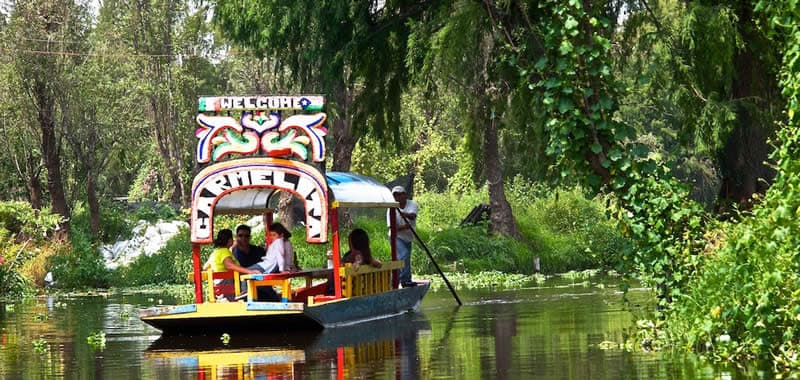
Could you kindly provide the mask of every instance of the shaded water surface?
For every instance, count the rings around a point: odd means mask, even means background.
[[[138,310],[158,303],[175,304],[174,299],[149,295],[91,296],[68,298],[42,297],[11,306],[0,304],[0,378],[62,378],[235,379],[332,379],[343,378],[418,379],[464,378],[531,379],[723,379],[758,378],[763,375],[754,369],[748,372],[713,366],[690,355],[623,350],[616,346],[637,332],[632,327],[636,318],[629,310],[645,310],[650,301],[647,292],[634,290],[628,295],[633,306],[626,308],[612,278],[578,284],[557,278],[537,287],[505,291],[463,291],[459,293],[466,305],[456,309],[449,293],[442,291],[429,293],[417,313],[355,326],[301,334],[281,335],[237,334],[225,339],[219,335],[187,338],[161,338],[159,332],[138,320]],[[103,331],[107,342],[102,349],[87,342],[88,337]]]

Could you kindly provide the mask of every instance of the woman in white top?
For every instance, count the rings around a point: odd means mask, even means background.
[[[289,239],[292,235],[281,223],[274,223],[269,226],[269,233],[271,242],[262,261],[249,268],[259,270],[263,273],[293,272],[298,270],[295,261],[295,257],[293,247]]]

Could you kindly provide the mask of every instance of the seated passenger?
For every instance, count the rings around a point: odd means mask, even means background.
[[[350,233],[348,240],[349,250],[343,256],[341,260],[342,265],[350,263],[355,270],[361,265],[364,264],[372,266],[379,269],[383,263],[373,257],[371,253],[369,237],[365,230],[358,228]],[[330,273],[328,280],[328,286],[326,294],[330,295],[334,294],[334,274]]]
[[[358,228],[351,232],[348,238],[349,251],[345,253],[342,259],[342,263],[351,263],[355,269],[364,264],[370,265],[377,268],[381,267],[382,263],[373,257],[371,253],[369,237],[365,230]]]
[[[214,243],[215,248],[205,265],[204,269],[211,268],[213,272],[222,272],[233,271],[245,274],[255,274],[260,272],[240,266],[230,249],[233,244],[233,232],[229,229],[221,229],[218,233]],[[213,281],[215,285],[229,285],[233,284],[233,280],[229,279],[220,280],[218,279]],[[232,296],[230,295],[225,298],[232,301]]]
[[[266,254],[261,261],[249,267],[248,269],[259,271],[259,273],[263,273],[270,274],[288,271],[286,256],[286,246],[284,238],[288,232],[280,223],[275,223],[270,226],[269,234],[271,243],[269,245]]]
[[[233,255],[230,248],[233,244],[233,232],[229,229],[223,229],[219,231],[214,243],[215,248],[210,257],[204,269],[211,267],[214,272],[235,271],[244,274],[251,274],[260,273],[260,272],[240,266],[239,262]]]
[[[278,223],[273,223],[270,227],[270,231],[274,230],[279,232],[279,235],[283,235],[284,247],[284,260],[287,271],[292,272],[296,272],[300,270],[294,250],[290,239],[292,235],[282,224]]]
[[[262,246],[250,244],[251,236],[251,227],[243,223],[236,228],[236,236],[232,252],[242,267],[249,267],[259,262],[265,256],[266,252]]]

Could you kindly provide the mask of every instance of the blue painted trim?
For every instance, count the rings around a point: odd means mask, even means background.
[[[259,311],[282,310],[298,310],[294,307],[290,307],[289,303],[284,301],[280,303],[274,302],[246,302],[246,310],[251,311]]]
[[[192,313],[197,311],[197,307],[196,304],[187,304],[185,305],[175,306],[161,307],[150,309],[150,316],[172,315],[179,314]]]
[[[273,356],[257,356],[248,358],[248,364],[278,364],[282,363],[293,362],[294,358],[289,355],[275,355]]]

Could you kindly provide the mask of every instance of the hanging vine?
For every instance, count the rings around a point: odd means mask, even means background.
[[[575,176],[586,179],[586,185],[596,191],[611,191],[616,195],[618,216],[623,228],[635,240],[634,248],[624,254],[623,269],[626,273],[639,273],[658,287],[661,307],[668,307],[674,298],[681,295],[687,281],[699,266],[702,256],[697,254],[704,245],[703,230],[704,212],[698,204],[690,199],[688,188],[670,176],[668,170],[647,157],[647,148],[635,142],[635,130],[614,117],[618,109],[619,86],[611,74],[611,41],[608,36],[612,23],[588,2],[547,0],[539,2],[541,40],[544,54],[529,65],[520,65],[520,75],[529,78],[528,87],[535,91],[539,105],[547,111],[545,130],[549,137],[547,153],[555,157],[563,178]],[[524,48],[514,50],[515,54],[525,55]]]
[[[779,76],[782,92],[787,102],[786,119],[779,123],[775,150],[771,157],[776,164],[776,176],[773,184],[751,214],[728,231],[727,245],[715,253],[715,258],[706,265],[701,275],[688,284],[688,298],[693,301],[678,304],[667,325],[671,336],[698,350],[710,350],[710,356],[720,360],[736,361],[741,359],[756,358],[772,361],[775,371],[782,372],[800,368],[798,337],[800,330],[800,264],[798,258],[800,243],[800,151],[800,123],[797,116],[800,111],[800,12],[795,1],[787,0],[780,1],[762,0],[755,3],[755,11],[763,17],[762,22],[773,41],[780,42],[783,58]]]

